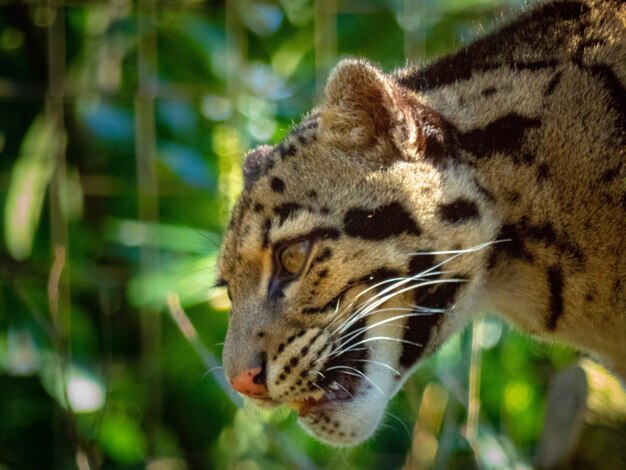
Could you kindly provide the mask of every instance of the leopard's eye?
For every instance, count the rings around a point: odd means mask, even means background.
[[[300,272],[304,266],[307,260],[309,252],[310,243],[307,239],[303,241],[298,241],[290,244],[281,250],[279,257],[280,262],[285,271],[286,271],[290,274],[296,274]]]

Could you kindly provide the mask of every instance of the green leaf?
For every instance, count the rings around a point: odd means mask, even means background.
[[[119,413],[112,413],[104,416],[100,434],[98,441],[108,456],[120,463],[128,465],[138,463],[145,460],[147,444],[146,437],[140,427],[138,422],[123,414]]]
[[[30,256],[34,237],[39,223],[46,190],[53,173],[55,156],[65,144],[65,135],[60,132],[54,121],[39,115],[33,122],[22,143],[19,156],[12,170],[5,206],[5,237],[7,248],[12,257],[19,261],[26,259]]]

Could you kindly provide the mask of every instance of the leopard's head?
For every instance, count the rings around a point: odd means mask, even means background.
[[[456,155],[446,122],[413,92],[402,88],[366,61],[343,61],[330,76],[322,104],[307,117],[276,147],[262,146],[248,153],[244,166],[245,187],[232,215],[221,252],[218,271],[219,281],[229,288],[233,309],[223,353],[223,366],[234,388],[262,407],[288,403],[299,410],[301,424],[320,440],[335,445],[352,445],[370,437],[383,415],[386,403],[397,391],[418,360],[433,352],[464,320],[474,291],[481,288],[486,251],[475,249],[493,236],[495,228],[484,221],[485,199],[469,177],[450,163]]]

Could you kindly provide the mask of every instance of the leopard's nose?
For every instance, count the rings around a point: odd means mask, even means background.
[[[262,367],[257,367],[246,370],[239,374],[230,378],[230,382],[233,389],[242,394],[252,398],[262,399],[268,397],[265,377],[265,373]]]

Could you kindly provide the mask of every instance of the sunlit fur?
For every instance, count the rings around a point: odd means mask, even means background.
[[[342,61],[329,77],[322,103],[276,147],[262,146],[248,153],[244,166],[245,189],[235,207],[219,258],[219,279],[231,290],[233,305],[223,356],[224,373],[230,378],[256,367],[262,370],[268,396],[259,405],[293,404],[301,410],[300,422],[314,437],[334,445],[351,445],[369,438],[383,417],[385,406],[419,362],[478,314],[494,312],[521,329],[544,339],[571,344],[592,353],[626,380],[626,60],[626,3],[608,0],[542,2],[506,28],[424,69],[407,68],[388,76],[363,59]],[[292,275],[281,270],[277,252],[288,242],[310,240],[311,248],[302,271]]]

